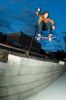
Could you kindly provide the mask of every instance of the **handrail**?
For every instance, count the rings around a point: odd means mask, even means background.
[[[29,50],[25,50],[18,48],[11,46],[10,46],[6,44],[0,43],[0,46],[11,49],[16,50],[21,52],[25,52],[26,56],[28,55],[26,54],[28,51]],[[32,52],[29,51],[29,55],[30,53],[33,54],[34,54],[38,56],[44,57],[45,56],[38,53]]]
[[[52,59],[46,59],[46,56],[38,53],[32,52],[30,50],[29,55],[30,56],[26,56],[28,55],[26,53],[29,51],[25,50],[11,46],[1,43],[0,44],[0,49],[4,49],[4,48],[1,47],[5,47],[5,51],[6,50],[9,51],[12,51],[8,53],[10,53],[16,54],[16,52],[19,57],[18,53],[22,54],[26,54],[24,55],[20,55],[23,56],[27,57],[31,58],[29,57],[34,57],[38,59],[40,58],[40,60],[44,59],[42,60],[48,60],[58,62],[59,60],[66,61],[64,59],[66,58],[62,59],[54,59],[54,61],[52,57]],[[16,50],[15,53],[14,52],[14,50]]]

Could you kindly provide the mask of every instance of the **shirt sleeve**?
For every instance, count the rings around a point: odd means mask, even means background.
[[[48,17],[48,21],[53,25],[55,24],[54,20],[53,20],[49,18]]]
[[[36,13],[39,17],[43,14],[41,14],[40,11],[36,11]]]

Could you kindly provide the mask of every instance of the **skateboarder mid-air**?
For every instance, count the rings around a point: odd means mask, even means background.
[[[38,25],[37,25],[39,30],[38,37],[38,41],[42,35],[42,32],[46,30],[48,31],[48,38],[52,38],[53,34],[52,36],[52,30],[56,30],[55,29],[54,23],[55,25],[54,20],[50,19],[49,17],[49,13],[50,12],[46,11],[42,14],[40,12],[40,8],[38,8],[38,10],[36,12],[37,15],[39,16]]]

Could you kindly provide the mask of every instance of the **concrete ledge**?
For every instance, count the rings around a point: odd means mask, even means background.
[[[9,86],[21,84],[25,84],[36,81],[47,78],[53,76],[57,74],[60,74],[58,73],[62,71],[57,71],[55,72],[45,73],[33,75],[19,76],[21,75],[15,76],[8,76],[2,77],[1,75],[0,80],[0,87],[7,86]]]
[[[55,74],[43,79],[34,81],[26,84],[16,85],[3,87],[0,87],[0,94],[1,92],[0,96],[4,96],[11,95],[22,92],[24,92],[31,89],[35,88],[43,84],[45,85],[45,84],[50,82],[51,81],[55,78],[61,75],[63,73],[60,72],[59,72],[55,73]]]
[[[50,84],[53,82],[63,74],[64,70],[64,66],[62,65],[60,65],[57,63],[48,62],[44,61],[40,61],[32,59],[28,59],[23,57],[19,57],[11,55],[11,57],[9,54],[8,61],[7,63],[0,63],[0,100],[22,100],[27,97],[36,93],[41,90],[45,88]]]
[[[7,62],[8,60],[8,52],[2,51],[0,51],[0,61],[3,62]]]

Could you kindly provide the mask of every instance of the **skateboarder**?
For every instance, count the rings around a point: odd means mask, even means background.
[[[46,11],[42,14],[40,13],[40,9],[39,7],[36,13],[39,17],[38,23],[38,27],[39,31],[38,35],[39,39],[42,35],[42,32],[46,30],[48,30],[48,37],[52,37],[49,35],[52,34],[52,30],[55,30],[54,21],[53,20],[49,18],[49,13],[50,12]]]

